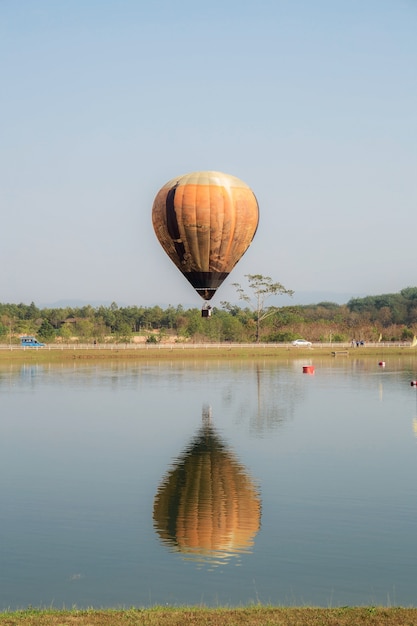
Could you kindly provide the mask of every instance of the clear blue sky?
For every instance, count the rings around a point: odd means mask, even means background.
[[[0,0],[1,123],[0,160],[0,302],[52,303],[70,299],[151,305],[161,303],[201,306],[202,301],[165,255],[154,235],[150,218],[154,195],[168,179],[194,170],[213,169],[239,176],[253,188],[260,205],[260,224],[254,242],[212,302],[233,298],[232,282],[245,282],[244,274],[265,274],[297,292],[324,292],[356,295],[390,293],[417,284],[417,0],[54,0]]]

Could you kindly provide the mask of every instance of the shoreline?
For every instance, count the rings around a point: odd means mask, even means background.
[[[383,360],[389,357],[405,357],[417,361],[417,348],[408,346],[377,344],[356,348],[349,347],[345,344],[323,344],[315,345],[311,348],[299,348],[285,344],[165,344],[134,346],[127,344],[111,344],[100,346],[86,344],[82,346],[67,346],[51,345],[44,348],[22,348],[18,346],[0,346],[0,363],[59,363],[77,360],[99,361],[114,360],[140,361],[147,360],[208,360],[219,359],[224,360],[251,359],[311,359],[327,357],[337,359],[377,358]]]

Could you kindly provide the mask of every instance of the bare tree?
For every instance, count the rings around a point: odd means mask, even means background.
[[[282,295],[284,294],[292,296],[294,292],[285,288],[280,282],[273,282],[270,277],[259,274],[249,274],[244,276],[247,278],[249,288],[252,292],[252,295],[248,295],[238,282],[231,284],[236,288],[239,299],[245,301],[255,313],[256,327],[256,342],[259,342],[261,321],[274,314],[279,308],[275,306],[266,306],[265,302],[267,298],[273,295]],[[222,302],[221,305],[227,309],[231,306],[226,302]]]

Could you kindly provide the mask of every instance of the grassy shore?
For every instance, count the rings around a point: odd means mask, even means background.
[[[113,610],[80,610],[62,611],[29,609],[25,611],[0,614],[0,626],[148,626],[354,626],[406,626],[417,625],[417,609],[412,608],[354,607],[327,608],[284,608],[264,607],[256,605],[248,608],[218,608],[214,609],[198,608],[164,608]]]
[[[188,344],[183,346],[175,346],[165,345],[136,348],[122,345],[103,348],[96,348],[92,346],[87,348],[70,347],[61,349],[53,348],[0,350],[0,364],[5,363],[62,363],[76,360],[83,361],[97,361],[120,360],[135,361],[164,360],[168,359],[181,361],[201,359],[205,360],[220,359],[283,359],[302,358],[311,359],[327,357],[340,358],[360,358],[371,357],[384,360],[389,357],[400,356],[417,359],[417,348],[375,345],[349,349],[335,346],[315,346],[310,349],[272,345],[240,345],[217,344],[213,346],[206,344],[201,346]]]

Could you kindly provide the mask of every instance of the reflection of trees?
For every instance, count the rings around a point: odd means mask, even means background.
[[[294,402],[297,396],[296,391],[293,386],[288,394],[288,385],[280,385],[275,374],[273,381],[273,388],[276,393],[271,393],[271,389],[268,384],[271,380],[267,375],[265,369],[258,364],[255,364],[257,395],[257,408],[256,413],[252,414],[250,418],[250,428],[259,434],[265,431],[269,431],[288,420],[293,415],[294,407]],[[279,395],[276,391],[279,386]]]
[[[295,376],[291,374],[288,364],[278,365],[255,361],[250,370],[250,378],[245,378],[244,383],[237,394],[235,381],[231,384],[230,388],[224,396],[225,400],[230,399],[230,405],[233,399],[237,399],[237,422],[249,420],[249,430],[255,436],[260,437],[275,430],[294,418],[295,407],[305,398],[305,385],[302,375]],[[301,372],[301,365],[298,370]]]
[[[253,540],[260,527],[261,505],[259,493],[245,469],[217,434],[210,421],[209,409],[203,409],[203,426],[163,479],[155,497],[153,514],[155,528],[162,541],[172,549],[180,552],[189,558],[211,562],[223,562],[240,553],[249,552],[253,544]]]

